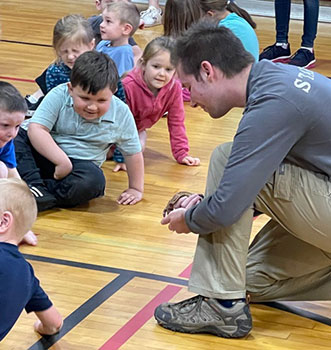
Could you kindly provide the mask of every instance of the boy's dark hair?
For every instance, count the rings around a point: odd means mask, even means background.
[[[27,105],[25,101],[25,100],[20,93],[12,84],[2,81],[0,81],[0,109],[4,111],[10,112],[19,112],[26,113],[27,111]]]
[[[100,91],[108,87],[114,94],[116,91],[119,78],[118,72],[115,64],[109,56],[100,52],[92,51],[88,51],[78,57],[75,62],[70,76],[70,80],[72,87],[80,86],[85,91],[94,95]]]
[[[184,73],[188,75],[194,75],[195,79],[200,81],[200,70],[202,61],[208,61],[214,66],[218,68],[224,73],[227,78],[230,78],[241,72],[246,67],[255,62],[254,58],[250,53],[245,50],[241,41],[227,28],[223,26],[219,26],[213,21],[203,19],[193,25],[180,37],[176,41],[174,53],[171,57],[172,63],[176,66],[180,63]]]

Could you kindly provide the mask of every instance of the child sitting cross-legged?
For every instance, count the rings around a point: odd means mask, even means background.
[[[96,50],[104,53],[110,56],[114,61],[117,67],[120,78],[125,72],[131,70],[134,66],[134,55],[132,47],[129,43],[129,39],[135,32],[138,29],[140,20],[139,12],[136,5],[130,2],[124,1],[108,3],[102,14],[103,20],[100,26],[100,30],[102,41],[97,45]]]
[[[0,341],[5,337],[13,326],[24,309],[28,312],[34,312],[39,319],[35,324],[35,330],[41,334],[46,335],[51,335],[57,333],[62,326],[62,318],[61,316],[39,284],[38,280],[35,276],[32,266],[26,261],[18,249],[18,245],[27,231],[30,230],[36,218],[37,213],[37,209],[35,200],[29,189],[22,180],[15,178],[6,179],[2,178],[0,182],[0,294],[0,308],[1,312],[0,323]]]
[[[89,51],[78,57],[71,72],[70,82],[58,86],[48,93],[36,111],[33,117],[27,122],[28,126],[21,127],[15,140],[16,156],[20,175],[29,185],[36,198],[39,211],[50,209],[54,207],[72,207],[104,195],[105,179],[101,166],[106,159],[106,155],[110,147],[115,144],[124,155],[128,170],[129,186],[120,196],[118,200],[118,204],[134,204],[142,199],[144,176],[143,158],[138,135],[133,117],[127,105],[113,95],[117,88],[118,74],[114,63],[107,55],[94,51]]]

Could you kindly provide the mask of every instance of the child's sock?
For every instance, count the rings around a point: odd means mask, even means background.
[[[280,46],[284,49],[287,49],[288,47],[288,43],[278,43],[277,41],[276,46]]]

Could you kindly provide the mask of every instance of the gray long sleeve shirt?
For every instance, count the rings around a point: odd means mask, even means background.
[[[251,206],[259,192],[281,163],[285,160],[308,170],[331,177],[331,81],[322,75],[293,66],[273,63],[265,59],[252,66],[247,85],[247,100],[245,109],[233,142],[232,151],[218,188],[214,194],[206,198],[198,205],[188,210],[185,216],[186,223],[192,232],[203,234],[213,232],[221,227],[226,227],[236,222],[247,208]]]

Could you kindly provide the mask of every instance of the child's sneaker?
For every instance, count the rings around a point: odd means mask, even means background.
[[[274,62],[278,62],[287,63],[291,57],[290,44],[287,44],[287,48],[282,48],[284,47],[280,45],[274,44],[265,48],[259,56],[259,60],[265,59],[270,60]]]
[[[54,208],[57,204],[57,200],[54,195],[53,195],[47,190],[46,186],[40,185],[34,186],[29,184],[29,188],[31,192],[34,196],[36,200],[38,211],[39,212],[47,210]]]
[[[28,108],[26,115],[27,118],[31,118],[33,115],[35,111],[39,105],[42,99],[43,98],[39,98],[39,100],[37,100],[31,96],[30,95],[26,95],[25,100],[27,104]],[[31,99],[36,100],[36,102],[32,102]]]
[[[144,22],[144,26],[147,27],[149,27],[161,24],[162,12],[161,8],[157,8],[153,6],[151,6],[145,11],[140,12],[140,16],[142,21]]]
[[[314,52],[312,52],[308,49],[300,48],[290,59],[289,64],[301,67],[308,69],[312,68],[315,66],[316,58],[315,60]]]

